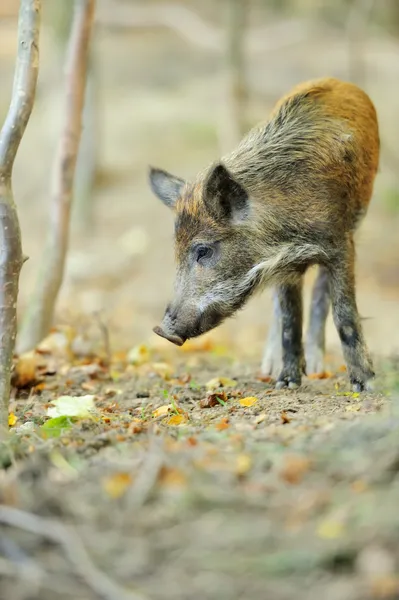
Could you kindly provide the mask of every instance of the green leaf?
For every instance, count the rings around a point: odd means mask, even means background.
[[[41,426],[41,430],[44,431],[47,437],[59,437],[65,430],[70,428],[73,425],[72,418],[64,415],[58,417],[52,418],[47,421]]]
[[[83,418],[90,417],[96,410],[94,402],[95,395],[87,395],[83,396],[62,396],[51,402],[55,406],[48,408],[47,415],[51,417],[58,417],[65,416]]]

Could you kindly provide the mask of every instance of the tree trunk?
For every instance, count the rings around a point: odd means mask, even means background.
[[[25,317],[17,343],[18,352],[34,348],[47,334],[52,324],[56,300],[62,283],[69,238],[70,218],[73,195],[74,177],[81,133],[85,91],[89,57],[89,45],[93,22],[95,4],[95,0],[75,0],[74,13],[66,59],[66,103],[64,124],[55,158],[51,196],[51,218],[48,239],[35,289]]]
[[[98,171],[99,155],[99,132],[100,126],[98,102],[97,67],[92,53],[90,59],[86,85],[85,102],[83,113],[83,128],[79,151],[77,159],[74,189],[74,202],[72,218],[73,229],[84,234],[88,233],[94,226],[94,195]]]
[[[221,137],[222,153],[231,150],[240,140],[246,128],[246,108],[248,97],[245,69],[245,36],[247,5],[247,0],[225,0],[226,4],[226,93],[226,102],[222,120],[223,128]]]
[[[41,6],[41,0],[21,0],[18,24],[18,50],[11,103],[6,119],[0,134],[0,440],[4,438],[8,429],[8,409],[10,390],[10,379],[17,327],[16,312],[20,271],[23,263],[20,229],[17,212],[12,190],[12,174],[15,158],[33,108],[38,74],[39,60],[38,50]]]

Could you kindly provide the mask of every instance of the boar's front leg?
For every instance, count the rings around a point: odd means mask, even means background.
[[[301,378],[304,371],[305,365],[302,341],[302,322],[303,318],[302,295],[302,278],[296,283],[280,285],[278,291],[281,313],[281,321],[283,366],[275,387],[279,389],[286,387],[293,389],[297,388],[301,383]]]
[[[355,255],[353,240],[351,236],[346,242],[345,250],[330,266],[330,292],[334,322],[340,338],[350,381],[355,392],[367,389],[372,389],[371,381],[375,375],[372,362],[366,345],[356,303],[354,267]]]

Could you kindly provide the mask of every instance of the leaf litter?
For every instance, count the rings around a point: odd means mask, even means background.
[[[376,471],[375,464],[389,465],[390,448],[380,444],[373,453],[370,436],[379,439],[385,421],[364,422],[363,397],[347,391],[346,374],[305,380],[304,390],[274,392],[272,379],[256,377],[256,365],[249,365],[227,366],[224,355],[215,355],[212,343],[181,352],[180,358],[142,343],[126,353],[117,352],[106,366],[102,352],[74,353],[74,331],[66,329],[54,332],[31,356],[19,358],[10,422],[18,437],[17,464],[24,469],[38,468],[37,484],[30,488],[21,478],[16,484],[11,466],[0,484],[0,494],[33,513],[38,499],[52,506],[61,521],[66,517],[77,525],[83,517],[85,542],[90,553],[106,561],[97,537],[117,535],[118,545],[133,566],[135,575],[125,577],[124,585],[135,587],[139,576],[145,593],[156,598],[174,599],[172,582],[178,573],[182,581],[192,555],[198,570],[212,569],[240,586],[240,569],[244,563],[255,581],[260,576],[262,595],[250,586],[245,593],[255,599],[275,594],[265,572],[277,576],[284,569],[307,569],[293,546],[292,530],[309,555],[322,569],[331,555],[331,544],[343,544],[349,535],[360,551],[365,544],[361,524],[365,518],[372,535],[388,540],[396,519],[396,509],[375,512],[367,508]],[[149,555],[137,555],[135,544],[144,544],[155,549],[161,534],[179,558],[172,566],[153,564]],[[376,590],[393,589],[392,577],[375,584]],[[203,584],[192,584],[191,597],[202,597]],[[380,412],[382,399],[368,398],[369,406]],[[7,452],[0,456],[4,466],[14,464]],[[228,551],[220,547],[221,539],[231,536]],[[211,597],[222,597],[216,578]],[[352,453],[348,462],[345,439],[351,439]],[[52,563],[51,553],[46,552],[36,559]],[[347,515],[343,521],[337,508],[345,508]],[[118,579],[118,570],[110,564],[109,568]],[[392,440],[393,423],[386,427]],[[212,513],[215,524],[206,523]],[[160,592],[154,595],[153,581]]]

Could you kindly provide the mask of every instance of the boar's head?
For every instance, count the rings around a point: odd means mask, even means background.
[[[152,190],[175,214],[175,247],[176,263],[175,296],[167,307],[161,327],[153,328],[155,332],[179,346],[187,339],[198,336],[214,328],[243,305],[263,278],[257,266],[262,257],[256,242],[256,227],[249,196],[242,186],[222,164],[216,164],[190,184],[162,170],[151,168],[149,177]]]

